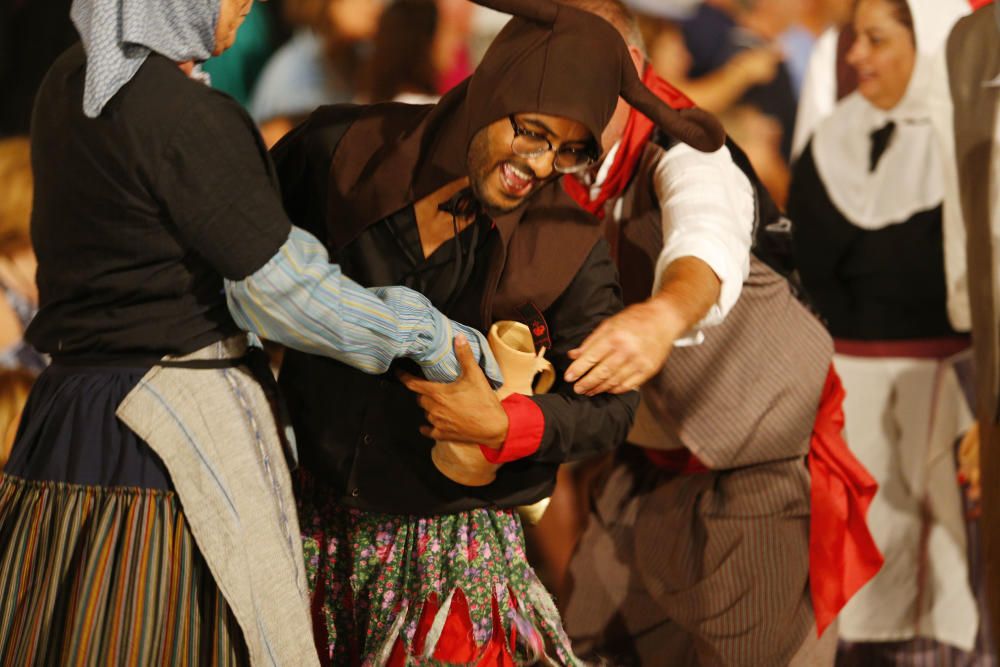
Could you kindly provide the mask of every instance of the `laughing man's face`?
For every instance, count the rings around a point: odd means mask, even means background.
[[[561,175],[554,167],[555,151],[588,151],[592,149],[593,137],[582,123],[562,117],[535,113],[513,114],[514,123],[507,117],[494,122],[478,131],[471,142],[468,157],[468,169],[472,190],[486,211],[494,216],[509,212],[517,208],[540,187]],[[514,124],[531,141],[539,142],[544,146],[546,139],[553,148],[534,157],[526,157],[516,154],[512,146],[515,135]]]

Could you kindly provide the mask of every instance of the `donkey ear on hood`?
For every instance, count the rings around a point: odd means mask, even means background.
[[[717,118],[710,113],[698,108],[674,109],[659,98],[639,79],[631,59],[623,61],[621,96],[633,107],[645,115],[664,131],[701,152],[714,152],[723,146],[726,136],[725,130]]]
[[[551,0],[471,0],[476,4],[521,18],[546,25],[550,25],[555,22],[559,9],[556,3]]]

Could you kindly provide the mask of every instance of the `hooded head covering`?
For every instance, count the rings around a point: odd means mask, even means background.
[[[95,118],[114,95],[131,80],[151,52],[156,52],[177,62],[204,61],[211,56],[215,43],[215,29],[221,4],[221,0],[74,0],[69,14],[81,38],[87,57],[83,110],[88,117]]]
[[[904,96],[896,106],[888,110],[877,109],[857,91],[846,97],[819,127],[813,139],[812,150],[817,170],[834,205],[853,225],[872,230],[907,221],[915,214],[939,206],[943,198],[943,178],[940,159],[931,121],[931,100],[932,58],[942,49],[954,23],[969,11],[968,0],[907,0],[913,20],[917,51],[915,65]]]
[[[675,110],[665,104],[643,84],[636,72],[624,39],[610,23],[593,13],[547,0],[476,0],[480,3],[515,16],[495,39],[470,81],[468,108],[476,130],[510,113],[529,111],[560,116],[580,121],[599,139],[621,96],[669,134],[701,150],[710,152],[720,148],[724,140],[724,131],[716,119],[702,110],[694,109]]]
[[[364,228],[454,180],[467,176],[468,149],[476,132],[495,122],[515,113],[539,113],[573,119],[583,124],[598,141],[621,96],[668,134],[703,151],[716,151],[726,139],[721,125],[711,114],[696,108],[674,110],[656,96],[640,80],[624,40],[611,24],[594,14],[549,0],[474,0],[479,4],[514,16],[495,39],[472,76],[442,98],[438,105],[418,111],[414,107],[377,105],[362,109],[341,141],[332,163],[329,207],[332,237],[339,246],[348,242]]]

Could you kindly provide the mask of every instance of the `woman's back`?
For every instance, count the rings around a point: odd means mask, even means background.
[[[79,44],[62,54],[40,88],[33,120],[33,163],[37,178],[31,231],[39,262],[40,311],[27,334],[37,349],[56,355],[100,355],[186,353],[235,332],[222,291],[222,276],[240,278],[263,263],[281,241],[270,237],[288,230],[272,222],[284,218],[276,204],[268,159],[249,118],[231,99],[188,77],[174,62],[152,53],[132,80],[121,89],[97,119],[86,118],[81,108],[86,62],[83,48]],[[236,221],[271,220],[272,225],[253,224],[260,235],[230,235]]]

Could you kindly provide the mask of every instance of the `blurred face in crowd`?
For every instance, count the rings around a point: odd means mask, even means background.
[[[216,26],[214,55],[220,55],[234,44],[238,29],[250,11],[252,4],[252,0],[221,0],[221,6]]]
[[[346,41],[353,42],[368,40],[374,36],[384,6],[382,0],[334,0],[328,4],[328,17],[336,36]]]
[[[478,131],[471,142],[467,159],[470,184],[474,194],[489,214],[498,215],[514,210],[539,188],[562,174],[555,167],[555,161],[564,166],[578,163],[588,167],[594,151],[592,136],[582,123],[561,117],[535,113],[520,113],[497,121]],[[518,128],[519,139],[515,142],[515,123]]]
[[[856,40],[847,55],[847,61],[858,72],[859,92],[875,107],[885,110],[891,109],[899,103],[904,96],[912,74],[916,58],[916,50],[913,33],[900,19],[893,2],[889,0],[860,0],[854,16],[854,27],[857,34]]]

